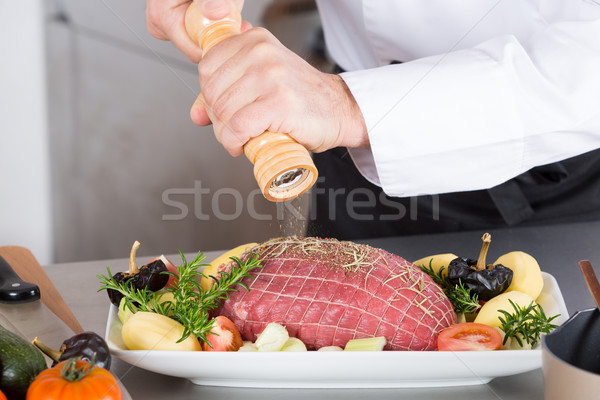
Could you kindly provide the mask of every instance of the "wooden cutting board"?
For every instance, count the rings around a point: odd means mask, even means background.
[[[10,264],[22,280],[37,284],[39,286],[41,295],[41,301],[69,327],[75,333],[80,333],[84,330],[54,285],[31,251],[26,248],[18,246],[0,246],[0,255]]]

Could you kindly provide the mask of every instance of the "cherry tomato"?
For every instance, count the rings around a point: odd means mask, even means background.
[[[232,321],[228,318],[224,316],[216,316],[214,326],[206,336],[210,343],[203,343],[203,351],[237,351],[243,344],[240,332]]]
[[[502,344],[502,336],[495,328],[479,323],[460,323],[449,327],[441,331],[438,336],[438,351],[466,351],[489,350],[498,350]]]

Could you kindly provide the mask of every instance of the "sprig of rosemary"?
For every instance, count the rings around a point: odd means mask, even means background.
[[[153,306],[156,306],[154,293],[149,291],[145,288],[142,290],[132,288],[130,282],[133,278],[127,280],[119,283],[115,280],[111,271],[107,266],[108,276],[100,274],[96,276],[100,279],[102,285],[98,291],[111,289],[123,294],[125,301],[125,305],[133,312],[138,310],[154,312]]]
[[[442,276],[442,272],[444,269],[444,267],[441,267],[437,274],[433,269],[432,265],[433,257],[429,262],[428,268],[423,265],[417,265],[421,270],[431,277],[434,282],[443,289],[450,284],[444,276]]]
[[[454,285],[442,274],[445,269],[443,266],[436,272],[432,266],[432,258],[429,262],[429,266],[419,265],[418,266],[423,272],[430,276],[435,283],[440,286],[453,306],[456,314],[466,314],[475,313],[481,306],[479,303],[477,294],[472,292],[469,288],[465,287],[460,280],[458,285]]]
[[[238,286],[248,290],[250,289],[240,281],[246,277],[251,277],[250,273],[253,269],[261,267],[261,261],[253,254],[242,260],[236,257],[231,258],[234,262],[230,271],[219,271],[219,277],[208,290],[204,291],[200,285],[200,277],[205,276],[197,270],[209,264],[202,264],[204,257],[203,253],[198,253],[193,261],[188,263],[183,253],[180,251],[182,262],[178,269],[178,284],[172,288],[166,288],[165,291],[173,295],[173,300],[160,300],[164,293],[152,292],[146,289],[140,290],[132,289],[127,282],[117,283],[108,267],[108,276],[98,275],[102,285],[100,290],[113,289],[124,295],[126,305],[133,313],[137,310],[152,312],[167,316],[181,323],[184,327],[183,334],[178,343],[192,335],[203,341],[209,343],[206,336],[215,324],[210,315],[210,311],[217,307],[220,301],[227,299],[231,291],[239,291]],[[171,272],[163,272],[172,275],[177,275]]]
[[[541,335],[549,333],[558,326],[550,323],[555,319],[561,315],[559,314],[549,317],[546,316],[541,306],[532,301],[527,307],[519,306],[509,299],[509,301],[515,311],[512,314],[504,310],[499,310],[505,317],[499,317],[501,324],[501,329],[506,333],[502,344],[506,344],[509,338],[513,338],[518,342],[519,346],[523,347],[523,341],[534,347],[541,339]]]
[[[201,259],[199,254],[194,262],[188,264],[181,252],[182,263],[179,269],[179,282],[176,288],[166,289],[174,295],[172,317],[183,325],[185,329],[181,340],[184,340],[191,334],[208,343],[206,335],[212,328],[214,322],[210,317],[209,312],[218,306],[219,302],[228,298],[231,291],[238,291],[237,285],[249,291],[249,288],[240,281],[246,277],[251,277],[250,271],[261,266],[257,256],[252,254],[247,258],[243,260],[236,257],[230,257],[234,262],[230,271],[219,271],[219,279],[215,279],[210,288],[204,292],[201,287],[198,275],[205,276],[197,272]]]
[[[445,292],[448,298],[452,304],[456,313],[459,314],[471,314],[476,312],[481,306],[478,300],[478,295],[474,293],[468,288],[463,285],[462,281],[459,280],[459,284],[453,287],[449,287]]]

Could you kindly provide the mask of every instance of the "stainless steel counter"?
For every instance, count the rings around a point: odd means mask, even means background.
[[[361,400],[366,399],[459,400],[543,400],[543,383],[541,370],[513,376],[495,379],[487,385],[459,387],[412,389],[306,389],[302,390],[227,388],[197,386],[186,380],[161,375],[145,371],[115,359],[111,370],[125,384],[133,399],[151,400],[156,399],[242,399],[249,400],[256,399],[283,398],[291,400],[308,398],[325,399]],[[522,250],[535,257],[543,270],[555,276],[560,286],[570,313],[594,306],[577,263],[582,259],[588,259],[596,266],[600,266],[600,222],[507,229],[491,231],[493,241],[487,258],[492,263],[499,255],[515,250]],[[51,265],[46,267],[47,272],[85,329],[104,335],[109,305],[105,292],[97,292],[99,284],[95,274],[106,273],[106,267],[110,266],[112,271],[127,269],[127,259]],[[479,252],[483,231],[402,237],[368,240],[363,242],[388,250],[411,260],[438,253],[451,253],[476,258]],[[206,252],[207,259],[211,261],[219,252]],[[173,256],[172,261],[178,261],[177,256]]]

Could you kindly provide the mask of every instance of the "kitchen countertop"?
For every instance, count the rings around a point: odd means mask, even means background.
[[[495,379],[488,384],[474,386],[406,389],[267,389],[212,387],[195,385],[184,379],[170,377],[146,371],[130,365],[115,358],[110,371],[120,378],[134,399],[191,399],[204,398],[213,400],[242,398],[246,400],[272,398],[300,399],[313,398],[354,400],[371,399],[484,400],[543,400],[543,381],[540,369],[523,374]],[[487,262],[492,262],[499,256],[513,250],[525,251],[535,257],[543,270],[553,275],[557,279],[570,314],[582,309],[591,308],[594,304],[578,266],[578,260],[589,259],[593,265],[600,265],[600,222],[491,230],[492,240]],[[106,267],[110,266],[112,271],[127,269],[127,259],[48,265],[45,269],[84,328],[104,335],[110,302],[104,292],[97,292],[99,284],[96,274],[106,274]],[[468,231],[463,232],[374,239],[361,241],[387,250],[410,260],[441,253],[449,253],[476,258],[479,253],[483,231]],[[221,252],[205,252],[206,259],[211,260]],[[171,256],[172,261],[176,262],[179,256]],[[140,257],[139,264],[149,260]]]

